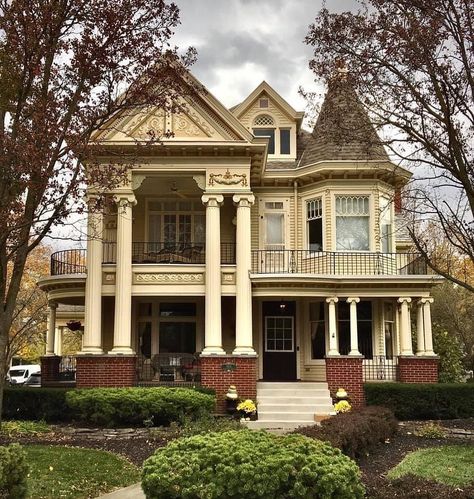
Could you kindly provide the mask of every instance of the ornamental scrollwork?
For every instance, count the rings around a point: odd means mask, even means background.
[[[197,273],[194,274],[190,273],[186,274],[182,273],[178,274],[170,274],[158,273],[156,274],[136,274],[135,279],[136,283],[202,283],[204,279],[203,278],[203,274]]]
[[[229,169],[223,174],[219,174],[209,173],[209,186],[213,186],[214,184],[229,185],[233,185],[240,184],[244,187],[248,186],[247,180],[247,176],[244,172],[243,174],[230,173]]]

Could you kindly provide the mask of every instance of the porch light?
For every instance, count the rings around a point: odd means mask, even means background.
[[[284,311],[286,308],[286,304],[282,302],[281,304],[280,302],[280,307],[279,305],[281,311]]]

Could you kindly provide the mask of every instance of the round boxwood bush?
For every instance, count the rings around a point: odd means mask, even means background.
[[[144,462],[142,486],[148,499],[174,498],[240,498],[244,497],[259,498],[322,498],[355,499],[364,497],[364,489],[361,484],[357,465],[338,450],[323,442],[310,439],[300,435],[277,436],[263,431],[255,432],[245,430],[209,434],[177,439],[158,451]]]

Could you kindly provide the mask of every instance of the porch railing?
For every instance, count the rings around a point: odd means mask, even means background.
[[[252,272],[256,274],[277,274],[281,273],[294,274],[302,273],[320,275],[425,275],[429,272],[426,262],[419,253],[379,253],[357,252],[315,252],[307,250],[279,250],[252,250]]]
[[[51,255],[51,274],[52,276],[68,274],[82,274],[86,273],[86,249],[71,249],[57,252]]]
[[[152,384],[178,385],[199,383],[201,378],[201,372],[199,360],[195,354],[179,353],[162,353],[153,355],[151,359],[139,356],[137,360],[137,373],[138,383],[143,385]]]
[[[387,358],[384,356],[375,356],[371,359],[363,360],[363,373],[364,381],[396,381],[399,379],[398,364],[398,357]]]

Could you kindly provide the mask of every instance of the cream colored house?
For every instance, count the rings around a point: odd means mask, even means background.
[[[115,153],[133,147],[136,140],[146,140],[149,131],[171,130],[174,136],[146,149],[146,153],[130,171],[128,184],[109,194],[114,207],[104,214],[90,214],[87,250],[68,250],[52,255],[51,277],[42,280],[39,285],[48,292],[51,307],[48,349],[44,362],[54,363],[55,304],[85,305],[85,327],[82,350],[77,355],[77,386],[95,386],[199,382],[217,389],[220,400],[231,383],[245,396],[256,397],[257,381],[313,382],[332,391],[339,385],[347,387],[355,401],[363,402],[362,380],[436,381],[437,370],[431,338],[430,291],[437,278],[429,274],[424,261],[411,251],[394,202],[411,174],[390,161],[352,88],[340,74],[337,85],[331,83],[321,113],[312,134],[302,128],[304,113],[294,110],[270,85],[263,81],[242,103],[229,110],[206,91],[186,103],[186,110],[175,116],[158,109],[140,109],[95,136],[111,154],[98,159],[108,163]],[[412,344],[411,315],[416,325],[416,343]]]

